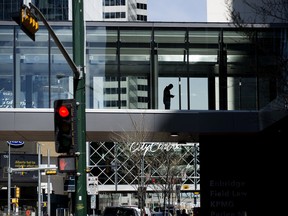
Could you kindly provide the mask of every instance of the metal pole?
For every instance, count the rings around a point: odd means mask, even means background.
[[[85,83],[84,59],[85,53],[85,31],[83,15],[84,10],[83,5],[83,0],[73,0],[73,7],[72,11],[73,15],[73,58],[75,63],[80,70],[80,74],[83,74],[80,77],[74,76],[74,97],[76,101],[77,105],[77,124],[76,139],[74,140],[76,143],[76,148],[79,154],[77,154],[77,172],[76,183],[75,204],[75,216],[82,216],[87,215],[87,197],[86,166],[86,116],[85,110],[86,106]]]
[[[194,178],[195,176],[194,181],[194,188],[196,192],[197,189],[197,177],[196,179],[197,175],[197,145],[198,144],[194,143]]]
[[[118,151],[117,147],[118,149],[118,143],[115,142],[114,144],[115,146],[115,168],[114,166],[115,174],[115,190],[117,193],[118,189],[118,164],[117,159],[118,153],[117,149]]]
[[[48,181],[47,185],[48,183],[47,188],[48,192],[47,193],[47,204],[48,202],[47,208],[47,212],[48,216],[51,216],[51,207],[50,203],[51,205],[50,200],[51,200],[50,197],[50,192],[51,188],[50,187],[51,177],[52,176],[48,175]],[[50,149],[46,150],[48,151],[47,154],[48,158],[48,162],[47,165],[49,170],[50,166]]]
[[[7,187],[8,191],[8,213],[7,211],[8,216],[10,216],[11,210],[11,153],[10,144],[8,144],[9,148],[8,146],[8,189]]]
[[[41,192],[42,194],[41,187],[41,171],[39,168],[38,173],[38,216],[39,216],[43,215],[41,213]],[[38,167],[40,167],[41,161],[41,146],[38,142]]]

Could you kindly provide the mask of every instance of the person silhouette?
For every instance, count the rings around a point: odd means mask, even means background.
[[[163,104],[164,102],[165,109],[170,109],[171,102],[171,98],[174,98],[174,94],[173,96],[170,91],[173,87],[173,84],[170,84],[164,88],[163,97]]]

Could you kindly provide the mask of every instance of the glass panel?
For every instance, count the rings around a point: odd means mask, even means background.
[[[191,78],[189,79],[190,89],[190,109],[193,110],[208,110],[208,79],[206,78]]]
[[[226,46],[227,52],[227,74],[231,76],[238,75],[236,74],[241,74],[243,77],[243,74],[248,74],[252,77],[255,73],[257,68],[256,65],[257,64],[255,56],[255,50],[253,45],[252,44],[250,39],[242,32],[224,31],[223,34],[223,39],[225,48]]]
[[[179,97],[180,99],[179,103],[180,105],[179,109],[183,110],[187,110],[188,108],[188,84],[187,80],[189,79],[185,78],[181,77],[180,79],[179,77],[179,87],[180,93]]]
[[[151,40],[151,30],[145,30],[137,28],[129,28],[129,30],[120,30],[120,39],[121,43],[148,43],[148,45],[150,44]]]
[[[58,99],[62,99],[73,98],[73,78],[74,74],[58,47],[51,38],[51,61],[50,59],[51,65],[51,95],[50,106],[53,107],[54,100]],[[72,55],[73,51],[72,36],[72,31],[71,27],[57,27],[53,29],[55,33],[72,59],[73,59]]]
[[[47,31],[43,30],[38,30],[35,42],[34,42],[21,30],[17,29],[16,48],[15,82],[16,96],[16,107],[27,108],[38,108],[49,107],[47,102],[48,88],[49,71],[48,62],[48,51],[47,46],[48,36]]]
[[[43,14],[47,20],[60,21],[68,20],[68,10],[69,12],[68,4],[68,0],[60,0],[62,1],[56,0],[35,0],[35,6],[39,8],[39,9]]]
[[[207,31],[199,30],[192,30],[194,31],[189,31],[189,76],[207,76],[207,74],[214,74],[215,72],[215,67],[217,63],[218,43],[219,31],[215,31],[205,30]]]
[[[117,55],[117,31],[113,29],[109,29],[109,30],[104,27],[94,28],[87,28],[87,62],[86,73],[87,82],[86,80],[87,90],[87,107],[92,108],[98,109],[105,108],[118,108],[118,80]]]
[[[13,108],[13,96],[14,98],[13,89],[13,84],[14,80],[13,71],[13,37],[10,35],[13,35],[13,28],[11,27],[1,27],[0,30],[0,42],[1,46],[0,53],[0,108]]]
[[[17,16],[21,7],[21,5],[23,1],[7,0],[0,2],[0,20],[6,20],[4,21],[11,20],[12,20],[11,16]]]
[[[121,66],[120,72],[121,70],[121,108],[136,109],[140,108],[143,109],[148,109],[148,96],[149,90],[148,81],[150,66],[149,56],[150,54],[150,49],[146,48],[134,47],[136,48],[121,48],[120,55]],[[125,44],[122,45],[125,46]]]
[[[155,30],[154,36],[155,40],[155,42],[159,44],[163,43],[178,44],[180,43],[181,44],[185,42],[185,31],[178,31],[174,29],[175,30],[164,31],[166,30]]]
[[[121,44],[120,55],[121,91],[121,108],[136,109],[148,109],[149,93],[149,82],[148,80],[150,68],[150,52],[151,30],[144,30],[132,28],[128,30],[124,29],[120,29],[120,38]]]
[[[220,30],[210,30],[212,29],[198,30],[197,29],[189,31],[189,77],[199,77],[197,78],[190,78],[190,90],[189,94],[190,100],[190,109],[208,110],[208,81],[207,77],[209,76],[213,77],[218,75],[218,68],[217,61],[218,55],[217,57],[219,47],[218,43]],[[216,106],[218,106],[218,92],[219,88],[217,83],[215,83],[215,94]]]
[[[257,95],[257,85],[256,78],[239,78],[229,77],[228,80],[228,110],[254,110],[256,109]]]

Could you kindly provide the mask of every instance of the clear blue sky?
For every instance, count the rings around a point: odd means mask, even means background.
[[[179,22],[207,22],[206,7],[206,0],[148,0],[147,3],[148,21]]]

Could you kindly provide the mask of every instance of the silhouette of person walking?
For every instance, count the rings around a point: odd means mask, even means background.
[[[173,84],[170,84],[164,88],[163,97],[163,102],[165,106],[165,109],[170,109],[171,102],[171,98],[172,98],[175,96],[171,94],[170,91],[173,87]]]

